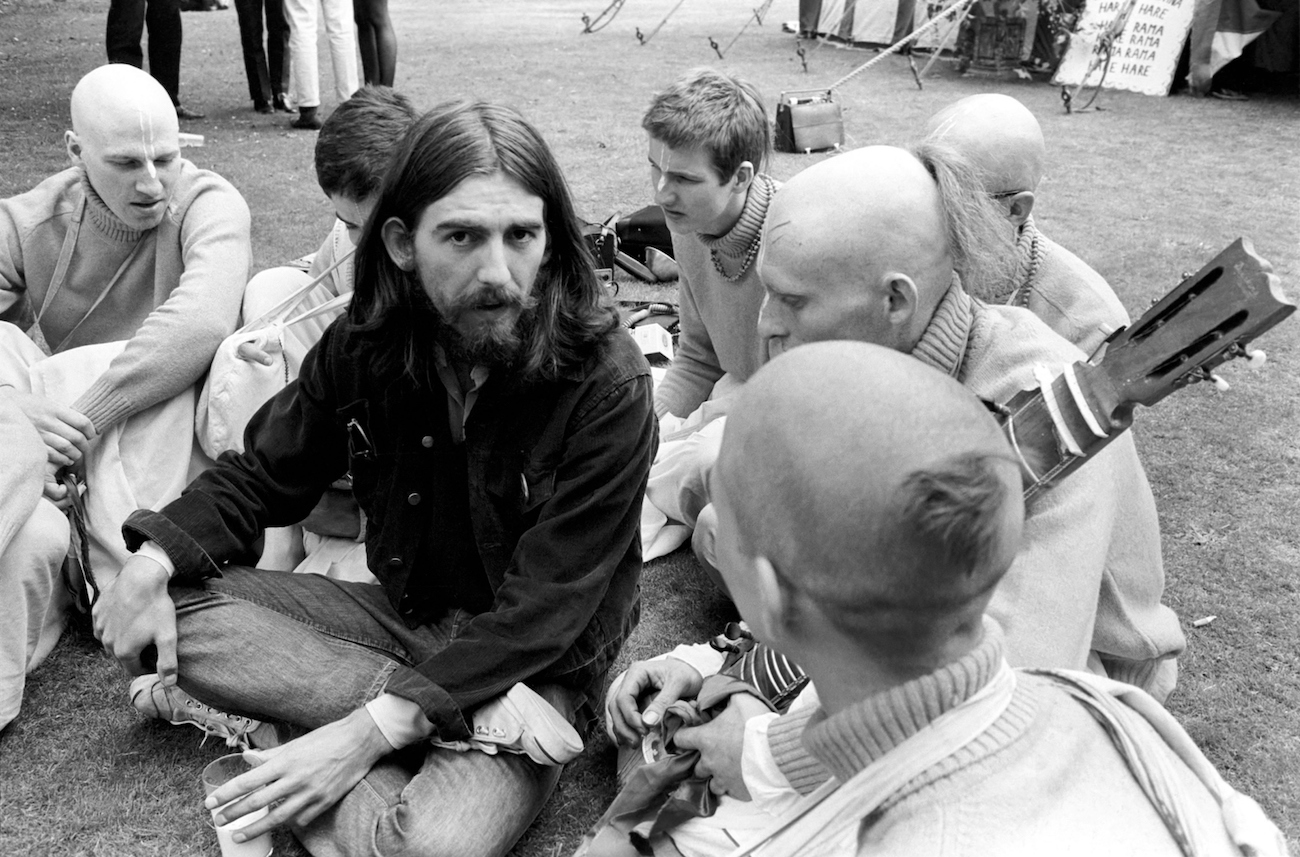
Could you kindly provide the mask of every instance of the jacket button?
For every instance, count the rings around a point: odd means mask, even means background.
[[[395,569],[399,569],[403,567],[404,563],[401,557],[392,557],[388,562],[388,567]]]
[[[421,494],[414,492],[409,494],[407,498],[408,503],[413,506],[418,505],[421,501]]]
[[[424,436],[421,441],[422,446],[426,448],[431,448],[434,441],[432,436]]]

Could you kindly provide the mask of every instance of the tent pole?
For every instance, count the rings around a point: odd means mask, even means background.
[[[898,52],[913,42],[924,33],[936,27],[947,15],[953,15],[960,9],[963,15],[968,11],[974,0],[958,0],[958,2],[942,13],[880,53],[872,59],[854,69],[830,85],[829,90],[836,90],[853,78],[862,73],[888,56]]]

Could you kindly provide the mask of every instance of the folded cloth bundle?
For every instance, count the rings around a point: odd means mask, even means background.
[[[735,693],[747,693],[762,699],[753,686],[731,675],[717,674],[706,678],[695,700],[676,700],[668,707],[660,723],[649,731],[639,747],[620,750],[618,776],[620,789],[610,806],[586,834],[572,857],[635,857],[652,854],[656,857],[679,857],[680,853],[671,842],[670,831],[689,818],[711,816],[716,809],[717,799],[710,789],[708,779],[696,776],[694,768],[699,758],[698,750],[682,750],[675,747],[672,740],[679,728],[704,724],[721,712]]]

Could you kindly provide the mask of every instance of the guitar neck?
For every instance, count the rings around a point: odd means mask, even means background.
[[[1249,355],[1246,344],[1290,316],[1297,306],[1282,294],[1271,266],[1255,253],[1249,241],[1240,238],[1150,307],[1134,324],[1114,332],[1090,362],[1075,362],[1058,371],[1041,366],[1035,372],[1040,387],[1020,393],[999,409],[1002,426],[1018,456],[1024,477],[1026,501],[1046,490],[1088,460],[1129,427],[1136,403],[1149,407],[1176,390],[1203,380],[1218,380],[1211,372],[1225,361]]]
[[[1019,461],[1024,481],[1024,497],[1027,502],[1067,476],[1129,428],[1132,417],[1132,405],[1120,407],[1111,395],[1105,375],[1089,364],[1077,363],[1069,366],[1049,383],[1017,394],[1000,409],[999,421]]]

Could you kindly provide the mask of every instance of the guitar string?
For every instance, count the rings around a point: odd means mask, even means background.
[[[1023,469],[1031,476],[1036,484],[1041,483],[1042,479],[1036,472],[1028,461],[1020,448],[1016,435],[1014,423],[1015,413],[1008,417],[1005,427],[1007,435],[1011,442],[1013,449],[1017,456]]]

